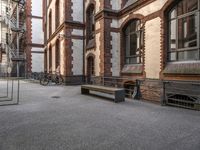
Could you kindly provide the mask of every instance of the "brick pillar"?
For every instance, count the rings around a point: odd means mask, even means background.
[[[73,12],[72,7],[73,3],[71,2],[74,0],[64,0],[64,7],[65,5],[64,9],[65,7],[63,14],[65,14],[65,22],[67,20],[71,20],[72,21],[73,20],[72,15]]]
[[[72,55],[72,39],[69,37],[71,37],[72,29],[66,28],[65,31],[65,36],[66,36],[65,40],[64,44],[65,42],[64,49],[65,47],[65,52],[64,57],[65,55],[64,59],[65,57],[65,70],[66,68],[65,72],[65,76],[72,76],[73,74],[72,70],[73,66],[72,61],[73,60]]]
[[[72,63],[73,58],[72,57],[72,41],[71,37],[72,33],[72,29],[69,27],[68,22],[72,22],[73,21],[72,12],[73,14],[72,5],[73,5],[72,0],[65,0],[64,3],[65,8],[63,14],[65,14],[65,27],[64,31],[65,35],[64,48],[64,67],[65,65],[64,71],[64,75],[65,77],[70,76],[74,75],[73,74],[72,69],[73,68]]]
[[[26,42],[27,44],[25,52],[26,52],[26,71],[27,73],[31,73],[32,71],[32,58],[31,51],[32,47],[30,45],[32,42],[32,26],[31,13],[32,9],[31,4],[32,4],[31,0],[27,0],[26,5],[26,15],[27,13],[26,17],[27,15],[26,22],[26,29],[27,27],[26,36]]]
[[[111,58],[112,58],[111,49],[112,48],[111,43],[112,38],[111,35],[111,25],[112,19],[111,19],[108,17],[106,12],[101,12],[103,13],[101,18],[100,21],[100,54],[100,75],[103,76],[112,76],[111,67],[112,69]],[[111,9],[110,0],[103,0],[105,1],[101,1],[101,9]]]

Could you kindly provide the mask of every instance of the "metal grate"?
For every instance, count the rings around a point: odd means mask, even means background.
[[[200,86],[198,83],[184,82],[164,82],[164,93],[165,97],[164,98],[164,102],[168,105],[180,107],[191,109],[193,109],[200,110]]]
[[[195,97],[190,97],[186,95],[172,94],[167,94],[167,101],[168,105],[172,105],[181,107],[190,108],[194,108],[195,103],[197,100],[197,98]]]
[[[61,97],[59,96],[52,96],[51,98],[55,99],[59,99]]]

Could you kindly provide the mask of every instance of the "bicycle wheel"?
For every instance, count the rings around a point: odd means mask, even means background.
[[[48,85],[49,81],[47,78],[44,77],[40,79],[40,84],[44,86]]]
[[[55,82],[57,85],[61,85],[64,81],[62,77],[60,76],[56,76]]]

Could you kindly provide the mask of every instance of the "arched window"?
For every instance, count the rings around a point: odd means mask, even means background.
[[[50,10],[49,17],[49,38],[51,36],[52,32],[52,12]]]
[[[55,7],[56,5],[55,13],[55,22],[56,28],[58,28],[60,23],[60,5],[59,0],[57,0],[56,3]]]
[[[200,0],[180,0],[168,13],[168,61],[183,61],[194,60],[198,60],[200,59],[199,32],[200,28],[199,26],[200,14],[199,16],[200,10]]]
[[[49,71],[51,74],[52,70],[52,48],[50,44],[49,51]]]
[[[125,64],[138,64],[142,63],[142,59],[143,37],[143,31],[141,25],[141,21],[137,19],[135,19],[128,23],[129,24],[125,27],[124,32],[125,38]]]
[[[87,24],[86,23],[87,29],[87,42],[88,42],[93,39],[94,39],[94,35],[95,27],[94,22],[95,24],[94,17],[94,5],[92,4],[88,7],[87,11],[87,15],[86,18],[87,16],[86,20]]]
[[[60,67],[60,43],[58,39],[56,42],[56,51],[55,58],[56,56],[55,60],[56,62],[55,61],[56,67],[56,69],[59,65]]]

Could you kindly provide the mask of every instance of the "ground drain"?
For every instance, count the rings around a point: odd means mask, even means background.
[[[61,97],[59,96],[52,96],[51,98],[55,99],[59,99]]]

